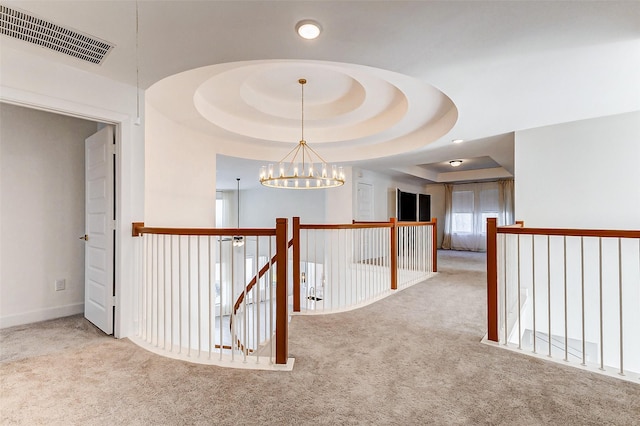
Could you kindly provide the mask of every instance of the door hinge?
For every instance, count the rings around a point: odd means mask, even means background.
[[[117,228],[117,223],[115,219],[111,221],[112,230],[116,230]]]
[[[110,144],[109,147],[109,152],[110,154],[114,154],[115,156],[116,152],[116,145],[114,144]]]
[[[116,295],[112,296],[111,303],[112,306],[115,306],[116,304],[116,296],[114,296]]]

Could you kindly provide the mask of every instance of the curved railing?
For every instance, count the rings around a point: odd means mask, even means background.
[[[233,333],[233,327],[234,325],[233,320],[241,309],[243,302],[247,299],[246,295],[251,293],[262,278],[270,271],[272,266],[277,262],[277,255],[274,255],[271,260],[264,264],[257,274],[252,278],[246,286],[243,292],[240,293],[234,304],[230,324],[230,329]],[[245,347],[245,345],[240,338],[236,339],[237,346],[243,353],[248,354],[256,352],[257,348],[264,345],[265,342],[271,339],[272,335],[265,335],[263,340],[257,342],[257,347],[253,348]],[[293,244],[293,240],[290,240],[287,245],[288,250]],[[224,349],[232,349],[229,347],[224,347]]]
[[[353,309],[373,302],[397,289],[402,289],[425,280],[437,272],[436,230],[437,226],[435,219],[431,222],[396,222],[394,218],[387,222],[354,222],[350,224],[301,224],[299,218],[293,217],[293,312],[333,312]]]
[[[142,223],[133,223],[133,236],[142,238],[137,248],[141,267],[135,298],[137,334],[132,340],[148,349],[164,355],[196,362],[221,364],[237,367],[247,365],[248,360],[255,360],[254,368],[284,365],[290,368],[292,362],[288,357],[288,304],[299,312],[302,303],[305,312],[333,312],[363,306],[400,289],[424,280],[436,272],[436,222],[410,223],[385,222],[338,225],[301,225],[299,218],[294,218],[292,239],[287,242],[287,219],[278,219],[274,229],[209,229],[145,227]],[[292,267],[294,280],[292,288],[287,285],[288,251],[291,247],[293,255]]]
[[[142,236],[138,252],[142,269],[140,273],[140,285],[135,295],[137,311],[136,320],[138,332],[135,341],[154,351],[165,355],[197,362],[222,364],[233,363],[240,357],[244,364],[253,358],[260,369],[288,363],[287,327],[288,323],[287,290],[287,219],[278,219],[274,229],[210,229],[145,227],[142,223],[133,223],[133,236]],[[247,284],[248,267],[256,268],[265,263]]]
[[[618,230],[525,228],[523,221],[511,226],[497,227],[495,218],[487,221],[487,258],[488,340],[523,351],[571,364],[635,381],[640,380],[640,334],[636,331],[640,321],[640,230]]]

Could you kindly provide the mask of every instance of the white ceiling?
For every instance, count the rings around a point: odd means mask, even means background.
[[[362,77],[349,72],[358,67],[405,77],[411,84],[397,95],[407,108],[387,120],[393,124],[376,129],[361,125],[372,117],[354,123],[373,134],[354,137],[354,153],[363,152],[359,160],[349,153],[349,164],[436,181],[462,180],[513,174],[513,131],[626,112],[640,109],[640,1],[581,2],[517,1],[500,2],[464,1],[139,1],[139,74],[141,87],[149,88],[162,79],[188,70],[246,61],[285,61],[295,63],[344,64],[336,73],[319,74],[327,90],[314,93],[309,85],[309,114],[312,127],[330,126],[318,134],[318,150],[330,149],[331,135],[349,135],[348,130],[336,128],[335,116],[352,113],[367,102],[380,101],[376,91],[362,83],[370,73]],[[136,2],[125,1],[2,1],[5,6],[14,7],[111,42],[117,46],[100,67],[1,36],[2,49],[22,49],[133,85],[136,81]],[[300,124],[294,118],[298,100],[297,76],[291,84],[295,90],[277,99],[289,80],[280,74],[263,72],[260,79],[251,80],[251,74],[236,82],[245,96],[230,110],[237,116],[236,129],[222,123],[199,123],[203,127],[222,129],[240,139],[255,141],[269,124],[268,116],[278,116],[273,122],[291,132]],[[394,135],[398,122],[422,109],[417,102],[435,98],[421,94],[421,90],[440,92],[455,105],[456,120],[451,130],[429,131],[431,124],[408,127]],[[443,163],[455,158],[472,159],[488,157],[500,166],[454,175],[425,165]],[[293,32],[296,21],[315,18],[324,28],[318,40],[302,40]],[[375,136],[389,144],[387,155],[362,160],[371,149],[366,139]],[[227,168],[223,157],[219,161],[219,186],[235,187],[235,176],[221,176],[223,170],[240,173],[242,160]],[[255,114],[247,104],[263,114],[261,127],[247,129],[243,109]],[[404,108],[390,97],[385,99],[381,107]],[[394,79],[387,91],[404,87]],[[395,149],[389,147],[400,140],[406,146]],[[264,96],[263,111],[254,101]],[[339,109],[334,117],[324,104]],[[465,142],[455,146],[450,140],[463,138]],[[246,162],[246,174],[255,164]],[[279,101],[282,111],[274,107]]]

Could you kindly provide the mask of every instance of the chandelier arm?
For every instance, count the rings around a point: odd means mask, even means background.
[[[320,161],[325,164],[328,164],[315,150],[308,145],[306,145],[307,148],[316,156],[317,156]]]
[[[294,167],[294,163],[296,159],[301,148],[303,149],[303,153],[304,151],[303,146],[302,144],[298,144],[296,148],[290,152],[294,152],[290,162],[288,163],[293,167]]]
[[[302,150],[302,165],[303,171],[305,166],[305,162],[306,146],[304,144],[301,144]]]
[[[278,163],[281,163],[285,161],[291,154],[300,149],[300,144],[298,144],[285,155]],[[294,156],[294,159],[297,154],[297,152]]]
[[[312,166],[314,162],[314,156],[312,155],[313,151],[307,144],[305,147],[306,148],[310,150],[308,152],[305,152],[306,156],[308,159],[309,164]],[[304,150],[306,151],[306,149]]]

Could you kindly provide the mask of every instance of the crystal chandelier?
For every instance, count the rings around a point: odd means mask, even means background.
[[[301,140],[277,165],[271,164],[261,167],[260,174],[260,183],[268,187],[290,189],[319,189],[337,187],[343,185],[345,181],[343,168],[334,165],[330,166],[320,155],[307,144],[304,138],[304,87],[306,79],[297,80],[301,86]]]

